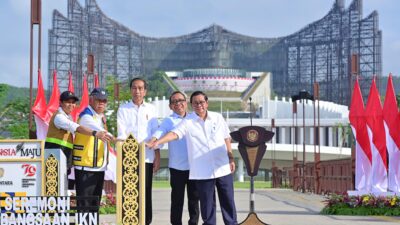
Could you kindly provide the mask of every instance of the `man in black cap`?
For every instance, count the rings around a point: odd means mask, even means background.
[[[90,93],[89,106],[82,111],[79,116],[78,123],[82,126],[88,127],[93,130],[92,134],[77,134],[74,141],[73,152],[73,163],[75,171],[76,193],[78,197],[85,196],[96,196],[100,200],[102,193],[104,177],[108,162],[109,147],[108,142],[114,140],[114,138],[107,130],[106,122],[104,113],[107,106],[107,94],[104,88],[96,88]],[[86,207],[85,210],[96,212],[99,208],[99,202],[90,200],[78,200],[78,207]],[[100,132],[107,132],[106,140],[99,140],[96,135]]]
[[[53,115],[50,121],[47,135],[45,143],[45,148],[50,149],[54,148],[61,149],[66,157],[67,162],[68,175],[72,166],[72,156],[71,154],[73,146],[73,136],[76,132],[88,135],[92,135],[93,130],[89,128],[80,125],[76,123],[72,120],[71,113],[74,109],[77,101],[79,101],[78,97],[75,96],[73,92],[68,91],[64,91],[60,96],[60,106],[58,110]],[[106,132],[98,132],[95,137],[106,140]]]

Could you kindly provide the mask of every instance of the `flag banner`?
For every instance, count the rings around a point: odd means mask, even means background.
[[[36,98],[34,104],[31,109],[33,113],[43,120],[45,119],[46,111],[46,101],[45,94],[43,86],[43,84],[41,76],[41,72],[42,71],[38,70],[38,82],[37,93]]]
[[[368,132],[371,145],[372,159],[372,192],[376,193],[383,192],[387,192],[388,184],[387,163],[386,142],[386,138],[384,125],[383,120],[383,112],[379,95],[376,85],[375,79],[373,79],[371,86],[367,104],[366,108],[367,124]]]
[[[50,99],[48,104],[47,107],[45,121],[48,124],[53,114],[59,107],[59,103],[60,93],[58,85],[56,69],[53,72],[53,87]]]
[[[47,107],[46,106],[46,102],[45,93],[41,76],[41,72],[42,71],[38,70],[38,80],[37,93],[36,98],[34,104],[31,109],[34,115],[34,118],[36,126],[36,133],[37,139],[42,140],[46,138],[48,128],[48,124],[46,124],[46,119],[45,121]]]
[[[87,80],[87,76],[85,75],[84,75],[82,87],[82,98],[81,96],[79,107],[77,107],[72,111],[71,115],[74,121],[76,122],[80,113],[88,106],[89,102],[89,96]]]
[[[367,125],[365,113],[363,100],[359,84],[357,79],[354,85],[352,98],[350,107],[349,116],[350,124],[356,141],[355,150],[355,189],[358,191],[370,193],[371,189],[372,185],[371,186],[372,176],[371,172],[372,170],[372,156],[368,133],[367,129]]]
[[[117,175],[116,177],[117,161],[117,155],[115,150],[111,147],[107,150],[109,150],[109,161],[107,167],[107,169],[105,173],[105,180],[111,180],[115,183],[116,183]]]
[[[97,72],[94,77],[94,87],[97,88],[99,87],[99,78]]]
[[[383,117],[384,121],[386,138],[386,142],[388,153],[389,162],[388,175],[388,190],[395,192],[400,192],[400,153],[399,149],[400,145],[400,120],[398,112],[397,102],[392,80],[392,76],[390,73],[388,80],[387,88],[386,93],[385,100],[383,108]]]
[[[34,115],[34,118],[36,126],[36,135],[37,135],[36,139],[41,140],[45,140],[47,135],[48,129],[48,124],[38,116],[36,115]]]
[[[69,72],[69,76],[68,91],[75,93],[74,92],[74,88],[72,76],[72,72],[70,70]]]

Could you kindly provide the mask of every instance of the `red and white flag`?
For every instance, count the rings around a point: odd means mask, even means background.
[[[349,118],[351,127],[356,141],[355,156],[355,189],[358,191],[369,192],[371,191],[372,165],[372,156],[370,144],[368,134],[365,113],[363,100],[359,84],[357,79],[354,85],[352,98],[350,107]]]
[[[46,112],[46,102],[45,93],[41,76],[41,72],[42,71],[38,70],[38,80],[37,93],[36,98],[31,110],[33,112],[36,125],[36,133],[37,139],[41,140],[45,139],[47,134],[48,126],[45,122]]]
[[[366,108],[367,123],[369,138],[370,138],[372,157],[372,192],[386,192],[388,185],[387,163],[386,142],[386,138],[384,125],[383,120],[383,113],[379,93],[376,86],[375,78],[374,78],[371,85],[370,91]]]
[[[386,134],[386,143],[389,156],[388,182],[388,190],[395,192],[400,192],[400,129],[400,120],[398,112],[397,102],[392,80],[392,76],[390,73],[388,81],[385,100],[383,108],[383,116]]]
[[[76,107],[71,113],[71,115],[74,121],[76,122],[79,115],[88,105],[89,103],[89,97],[87,80],[87,76],[85,75],[84,75],[82,87],[82,98],[81,96],[79,107]]]
[[[70,70],[69,72],[69,76],[68,91],[75,93],[74,92],[74,88],[72,76],[72,72]]]
[[[97,72],[94,77],[94,87],[97,88],[99,87],[99,78]]]
[[[48,124],[49,124],[51,118],[54,112],[59,108],[60,104],[59,97],[60,99],[60,93],[58,85],[56,69],[53,72],[53,87],[52,92],[48,105],[47,105],[45,122]]]

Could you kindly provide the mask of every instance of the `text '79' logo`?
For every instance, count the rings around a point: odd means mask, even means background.
[[[35,175],[36,173],[36,167],[33,165],[27,164],[23,164],[22,167],[24,169],[24,173],[27,177],[31,177]]]

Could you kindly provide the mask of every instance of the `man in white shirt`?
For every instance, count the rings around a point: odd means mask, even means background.
[[[188,225],[197,225],[199,217],[199,200],[195,182],[194,180],[189,180],[189,167],[187,147],[186,140],[184,139],[169,142],[168,144],[169,156],[168,157],[169,161],[171,196],[170,221],[172,225],[182,225],[182,213],[184,204],[185,188],[187,189],[189,217]],[[181,91],[174,91],[169,98],[169,106],[172,111],[173,109],[173,114],[163,120],[160,126],[153,135],[153,140],[158,139],[176,127],[187,115],[187,102],[186,97]]]
[[[177,127],[160,139],[147,145],[152,148],[167,142],[185,137],[187,142],[190,171],[189,179],[196,180],[196,184],[199,195],[201,214],[203,221],[203,225],[216,225],[216,217],[215,188],[217,188],[223,219],[226,225],[237,225],[236,209],[234,201],[233,174],[235,168],[235,164],[232,153],[230,133],[227,125],[221,114],[208,111],[208,98],[206,94],[200,91],[196,91],[191,95],[190,100],[194,112],[187,116]]]
[[[133,78],[130,83],[130,88],[132,97],[132,101],[120,106],[117,113],[117,119],[118,139],[126,139],[131,132],[139,143],[143,142],[147,142],[151,140],[152,135],[158,127],[158,123],[155,112],[155,107],[149,103],[143,102],[147,92],[147,82],[141,78]],[[160,163],[160,154],[159,149],[154,151],[146,147],[145,158],[146,165],[145,168],[145,186],[146,192],[145,203],[146,207],[145,212],[145,219],[146,225],[151,224],[152,218],[152,184],[153,172],[155,172],[159,169]]]
[[[77,134],[74,141],[73,158],[73,162],[75,171],[76,193],[78,197],[96,196],[100,200],[102,193],[104,180],[104,176],[108,162],[108,143],[98,139],[96,136],[98,132],[107,132],[106,122],[104,113],[107,106],[107,96],[106,91],[102,88],[96,88],[90,93],[89,105],[79,116],[78,123],[93,130],[92,135]],[[99,207],[99,201],[78,200],[78,207],[90,207],[89,211],[98,211]],[[108,140],[112,140],[113,138],[111,134],[107,133]]]

